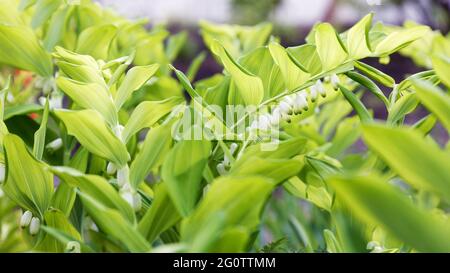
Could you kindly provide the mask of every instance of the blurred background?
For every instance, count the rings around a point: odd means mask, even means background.
[[[339,32],[345,31],[365,15],[370,12],[374,12],[374,22],[381,21],[388,24],[401,25],[406,21],[410,20],[426,25],[447,35],[450,28],[450,0],[135,0],[131,1],[115,0],[95,0],[105,7],[109,7],[124,16],[133,19],[148,19],[149,27],[160,24],[166,25],[171,32],[187,31],[189,35],[189,40],[174,65],[184,71],[196,55],[203,51],[207,51],[200,36],[198,26],[199,20],[206,20],[216,23],[230,24],[253,25],[262,22],[271,22],[274,26],[273,35],[279,37],[284,46],[296,46],[304,43],[304,39],[313,25],[319,21],[332,23]],[[418,67],[411,59],[398,54],[393,54],[388,64],[380,64],[378,59],[368,59],[364,61],[391,75],[399,82],[407,76],[428,69],[424,67]],[[197,80],[211,76],[221,71],[222,67],[209,55],[199,71]],[[363,97],[364,103],[374,111],[375,118],[383,119],[387,116],[384,106],[372,96]],[[427,114],[425,110],[420,108],[409,116],[405,123],[414,123]],[[448,139],[446,132],[438,125],[433,132],[439,143],[446,143]],[[384,90],[387,94],[391,90]]]

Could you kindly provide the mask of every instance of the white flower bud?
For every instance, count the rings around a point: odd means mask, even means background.
[[[40,222],[39,218],[35,217],[34,216],[31,220],[29,227],[29,233],[34,236],[35,235],[39,232],[40,226]]]
[[[20,220],[20,224],[21,228],[25,228],[25,227],[29,226],[32,219],[32,215],[31,211],[27,211],[29,210],[25,211],[22,215]]]
[[[334,73],[331,77],[331,83],[334,89],[336,90],[338,89],[338,85],[340,82],[340,81],[339,77],[335,74]]]
[[[310,98],[312,102],[315,102],[316,101],[318,96],[318,92],[315,86],[314,85],[309,88],[310,94]]]
[[[326,97],[327,93],[326,95],[326,90],[321,81],[319,80],[314,84],[316,85],[314,85],[319,94],[323,97]]]
[[[129,204],[130,204],[130,206],[134,207],[134,200],[133,196],[134,197],[131,191],[125,190],[127,191],[124,191],[120,192],[120,196]]]
[[[123,126],[119,124],[120,125],[115,126],[113,129],[114,134],[120,139],[122,139],[122,133],[124,129],[124,126]]]
[[[74,241],[69,241],[66,245],[65,251],[68,253],[81,253],[81,247],[79,243],[80,242]]]
[[[306,97],[307,96],[303,93],[298,93],[296,97],[296,104],[299,109],[302,109],[306,111],[309,109],[308,104]]]
[[[236,143],[232,143],[230,146],[230,153],[233,154],[234,154],[238,147],[238,144]]]
[[[5,174],[6,170],[5,169],[5,165],[2,163],[0,163],[0,184],[4,182],[5,180]]]
[[[108,175],[114,175],[112,174],[116,173],[117,169],[116,165],[114,163],[110,162],[109,162],[107,166],[107,170],[106,171]]]
[[[218,163],[220,164],[217,164],[216,168],[219,174],[221,175],[225,175],[227,173],[225,169],[225,167],[223,163]]]
[[[6,98],[7,100],[7,102],[12,103],[14,102],[14,96],[10,93],[8,93]]]
[[[58,138],[54,140],[46,145],[46,148],[51,150],[54,151],[55,151],[61,148],[63,143],[61,138]]]
[[[117,182],[120,187],[122,187],[126,184],[128,183],[129,179],[129,170],[128,166],[124,166],[126,167],[123,167],[117,171]]]
[[[282,114],[287,114],[292,113],[291,106],[287,103],[285,101],[281,101],[279,105],[280,111]]]

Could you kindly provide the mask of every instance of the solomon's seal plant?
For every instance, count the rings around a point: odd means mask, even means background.
[[[442,125],[448,134],[450,127],[450,39],[427,27],[409,22],[401,27],[372,22],[371,13],[345,32],[339,33],[328,23],[315,24],[303,45],[285,48],[272,36],[270,23],[253,26],[218,25],[202,21],[200,27],[204,43],[223,71],[213,76],[194,81],[205,54],[194,58],[186,74],[172,65],[188,36],[184,31],[172,36],[162,25],[147,29],[144,21],[129,21],[89,1],[0,0],[0,230],[0,252],[268,252],[274,251],[337,252],[450,252],[450,183],[448,139],[438,142],[431,134],[433,128]],[[425,71],[404,77],[400,82],[364,61],[375,57],[386,64],[395,51],[413,58]],[[366,93],[381,102],[387,114],[386,120],[375,120],[372,110],[360,99]],[[420,106],[427,110],[427,115],[412,125],[404,120]]]

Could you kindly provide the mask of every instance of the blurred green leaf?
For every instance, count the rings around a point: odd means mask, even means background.
[[[363,136],[365,141],[371,149],[375,152],[397,173],[409,183],[417,188],[431,191],[443,197],[448,201],[450,200],[450,176],[448,170],[448,162],[450,162],[450,155],[441,150],[435,145],[428,142],[417,132],[413,130],[405,128],[393,128],[377,124],[372,125],[363,125]]]
[[[340,201],[350,208],[356,215],[369,222],[378,224],[398,238],[420,251],[429,252],[446,252],[450,251],[450,228],[449,223],[433,214],[422,210],[413,205],[410,200],[399,191],[382,179],[372,175],[367,175],[363,176],[339,176],[333,178],[328,181],[334,188]]]

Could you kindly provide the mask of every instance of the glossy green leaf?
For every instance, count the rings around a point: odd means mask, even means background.
[[[123,199],[110,183],[107,182],[103,177],[95,175],[87,175],[80,172],[78,170],[67,167],[52,167],[50,170],[59,177],[66,183],[72,187],[78,188],[81,193],[88,195],[93,198],[104,207],[117,210],[121,215],[131,223],[135,223],[135,217],[134,212],[130,205]]]
[[[379,43],[378,43],[374,49],[374,53],[383,56],[388,55],[394,52],[399,50],[414,41],[422,37],[429,31],[429,27],[425,26],[416,26],[414,27],[401,29],[401,30],[391,32]]]
[[[393,87],[395,83],[395,80],[391,77],[383,72],[373,67],[362,62],[356,61],[355,63],[355,67],[365,74],[365,75],[374,80],[388,87]]]
[[[194,209],[202,191],[201,181],[202,183],[202,173],[208,161],[208,158],[211,152],[211,142],[204,140],[184,140],[177,143],[167,156],[162,168],[162,178],[167,184],[168,191],[174,203],[181,215],[186,216],[190,214]]]
[[[125,146],[114,134],[110,128],[106,125],[105,121],[97,111],[93,110],[69,111],[71,110],[58,110],[54,113],[64,122],[69,134],[75,136],[82,145],[91,152],[99,156],[107,159],[113,162],[118,166],[122,166],[126,164],[130,157]]]
[[[295,89],[305,83],[311,76],[306,72],[304,68],[299,67],[289,56],[284,48],[277,43],[273,42],[269,44],[269,49],[273,59],[279,68],[283,77],[286,88],[291,91]]]
[[[84,108],[88,109],[92,109],[98,111],[103,117],[111,126],[115,126],[117,123],[117,111],[115,106],[108,91],[105,86],[95,83],[86,83],[80,82],[63,77],[57,77],[57,84],[58,88],[66,94],[78,105]]]
[[[5,184],[3,186],[4,192],[15,202],[26,209],[31,211],[36,215],[43,219],[44,214],[50,204],[53,192],[53,175],[45,169],[45,164],[35,159],[27,149],[23,141],[18,136],[11,134],[6,134],[3,139],[4,150],[5,154],[7,171]]]
[[[413,93],[409,93],[401,97],[392,105],[391,106],[388,117],[387,122],[391,124],[394,124],[405,117],[408,114],[415,110],[418,104],[417,96]]]
[[[365,141],[373,151],[377,153],[386,163],[408,183],[419,189],[423,189],[433,192],[450,201],[450,176],[448,173],[448,162],[450,162],[450,155],[441,150],[436,146],[428,142],[417,132],[410,129],[402,128],[392,128],[381,125],[365,125],[363,128],[363,136]]]
[[[159,68],[159,64],[153,64],[148,66],[138,66],[134,67],[128,71],[126,75],[117,92],[115,99],[115,104],[118,110],[120,109],[130,96],[133,92],[137,90],[149,80],[156,72]]]
[[[141,103],[136,107],[125,126],[124,130],[122,135],[125,142],[128,142],[129,138],[141,130],[145,128],[149,128],[156,124],[159,120],[174,110],[177,106],[181,104],[183,100],[179,97],[172,97],[165,100],[159,101],[146,101]]]
[[[315,42],[317,49],[317,51],[322,63],[322,67],[324,71],[332,70],[333,69],[344,63],[348,56],[346,50],[343,46],[336,32],[332,26],[328,23],[321,23],[315,27]]]
[[[373,13],[370,13],[363,18],[356,24],[352,28],[348,30],[347,35],[347,39],[346,44],[349,56],[355,60],[364,58],[369,56],[372,54],[371,49],[369,38],[369,32],[372,23]]]
[[[389,105],[389,101],[378,86],[375,83],[365,76],[355,72],[350,71],[345,74],[354,81],[365,87],[378,98],[388,107]]]
[[[264,96],[264,89],[263,84],[260,78],[254,75],[245,69],[234,60],[222,45],[217,42],[213,44],[212,50],[221,60],[225,68],[232,76],[233,80],[237,87],[240,94],[244,100],[247,105],[258,105],[262,100]]]

